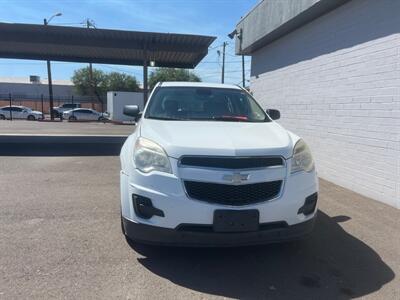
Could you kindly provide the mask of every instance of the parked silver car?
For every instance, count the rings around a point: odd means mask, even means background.
[[[106,113],[97,112],[96,110],[84,108],[77,108],[72,110],[66,111],[63,114],[63,119],[65,119],[71,121],[89,121],[93,120],[102,121],[106,120],[108,117]]]
[[[54,107],[53,110],[54,117],[60,117],[62,116],[64,112],[74,109],[79,108],[81,108],[81,104],[79,103],[65,103],[57,107]]]
[[[14,119],[19,119],[34,120],[43,119],[44,115],[40,111],[36,111],[24,106],[3,106],[5,107],[0,107],[0,120],[9,119],[12,117]]]

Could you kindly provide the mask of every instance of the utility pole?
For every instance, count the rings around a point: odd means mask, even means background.
[[[90,87],[92,96],[93,98],[94,93],[94,89],[93,76],[93,72],[92,63],[89,63],[89,75]],[[86,19],[86,25],[88,29],[89,29],[91,25],[94,29],[95,28],[94,24],[88,19]],[[92,101],[92,105],[93,107],[93,103]]]
[[[245,87],[245,63],[244,56],[242,53],[242,83],[244,89]]]
[[[13,118],[12,117],[12,96],[10,92],[9,95],[9,108],[10,116],[10,120],[11,122]]]
[[[224,42],[223,44],[222,59],[222,70],[221,79],[221,83],[224,83],[224,79],[225,67],[225,50],[227,43],[228,42]]]

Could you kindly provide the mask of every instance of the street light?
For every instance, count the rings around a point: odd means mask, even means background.
[[[60,12],[57,13],[51,16],[48,20],[44,19],[44,25],[48,25],[53,18],[55,17],[62,16],[62,13]]]
[[[49,96],[49,104],[50,116],[51,120],[54,120],[53,107],[54,106],[53,99],[52,79],[51,76],[51,65],[49,60],[47,60],[47,66],[48,78]],[[54,17],[57,17],[62,15],[62,13],[58,12],[50,17],[48,20],[44,19],[44,25],[47,26]]]

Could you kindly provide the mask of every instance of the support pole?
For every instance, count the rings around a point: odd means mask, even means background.
[[[52,82],[51,69],[51,65],[49,60],[47,60],[47,65],[48,79],[49,97],[49,106],[50,116],[51,120],[54,120],[54,116],[53,109],[54,105],[53,100],[53,93]],[[44,20],[44,25],[47,26],[48,24],[47,20],[45,18]]]
[[[148,71],[147,60],[146,57],[143,63],[143,90],[144,104],[145,106],[148,98]]]
[[[41,110],[44,117],[44,97],[42,93],[41,95]]]

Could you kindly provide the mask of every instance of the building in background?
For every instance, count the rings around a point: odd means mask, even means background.
[[[264,107],[281,109],[282,118],[279,122],[304,138],[309,143],[318,164],[318,172],[321,177],[359,193],[396,207],[400,208],[400,2],[396,0],[264,0],[239,21],[236,30],[236,54],[251,55],[252,59],[250,88],[256,98]]]
[[[48,86],[47,79],[43,80],[38,76],[32,75],[28,77],[0,77],[0,94],[6,94],[10,93],[18,95],[27,96],[35,96],[43,94],[46,95],[48,94]],[[53,90],[55,94],[66,97],[70,97],[73,95],[77,96],[75,93],[73,83],[68,80],[53,80]]]
[[[36,110],[42,111],[42,95],[43,97],[43,108],[44,112],[48,113],[49,107],[48,96],[49,92],[48,87],[47,80],[42,80],[37,76],[32,75],[25,77],[5,77],[0,78],[0,106],[9,105],[9,98],[11,94],[13,104],[26,106]],[[76,93],[73,83],[68,80],[53,80],[53,93],[55,106],[58,106],[64,103],[81,103],[82,107],[93,108],[97,110],[101,110],[102,105],[96,97],[85,96],[81,96]]]

